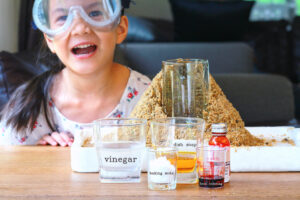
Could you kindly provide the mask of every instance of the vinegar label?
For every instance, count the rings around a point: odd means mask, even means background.
[[[100,163],[101,167],[108,168],[135,168],[139,166],[140,166],[142,158],[142,153],[144,149],[143,144],[133,143],[108,143],[101,146],[98,146],[97,150],[100,158]]]
[[[102,166],[109,167],[114,167],[112,168],[118,167],[122,167],[120,168],[127,167],[135,167],[140,164],[139,163],[141,159],[141,157],[139,153],[135,154],[134,153],[128,154],[128,152],[121,152],[115,153],[104,151],[102,151],[101,154],[101,160]]]

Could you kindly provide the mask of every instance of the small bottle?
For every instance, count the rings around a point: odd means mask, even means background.
[[[219,123],[215,124],[212,124],[212,136],[209,142],[209,145],[212,146],[218,146],[226,149],[225,168],[225,172],[224,183],[229,182],[230,178],[230,142],[226,136],[227,132],[227,127],[226,123]]]

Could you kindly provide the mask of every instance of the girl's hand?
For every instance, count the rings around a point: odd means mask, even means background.
[[[53,133],[43,136],[41,140],[36,144],[41,145],[46,145],[57,146],[57,145],[65,147],[66,146],[70,146],[72,145],[74,140],[73,136],[69,133],[61,132],[62,133],[54,132]]]

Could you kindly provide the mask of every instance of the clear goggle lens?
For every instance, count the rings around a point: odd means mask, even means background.
[[[77,17],[81,17],[84,21],[100,31],[110,31],[119,23],[121,10],[121,5],[120,0],[35,0],[33,11],[33,18],[36,25],[39,29],[45,33],[51,38],[56,36],[67,31],[72,25]]]

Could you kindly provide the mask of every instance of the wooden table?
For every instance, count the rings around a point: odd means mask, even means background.
[[[147,178],[146,174],[142,174],[142,181],[138,184],[103,184],[99,182],[97,173],[78,173],[72,172],[70,165],[70,149],[58,147],[0,147],[0,200],[23,199],[29,200],[51,199],[55,200],[62,199],[68,200],[105,199],[179,199],[240,199],[300,199],[300,173],[232,173],[231,180],[223,189],[205,189],[199,188],[197,184],[191,185],[177,185],[176,191],[151,191],[147,189]]]

